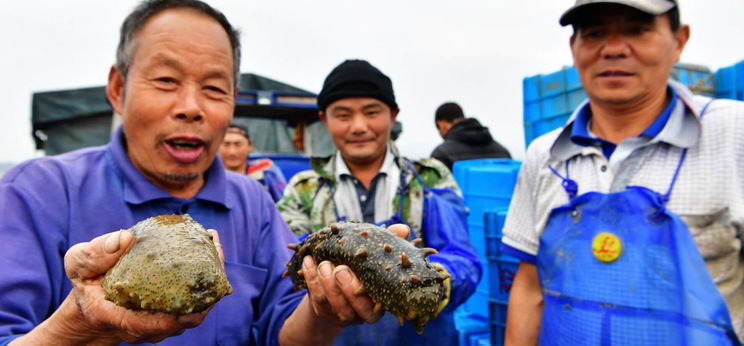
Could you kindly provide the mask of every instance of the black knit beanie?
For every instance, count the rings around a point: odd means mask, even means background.
[[[339,99],[350,97],[369,97],[378,99],[386,104],[392,109],[398,109],[390,78],[385,75],[379,70],[364,60],[346,60],[332,70],[325,80],[321,91],[317,98],[317,103],[320,110],[325,111],[328,105]]]

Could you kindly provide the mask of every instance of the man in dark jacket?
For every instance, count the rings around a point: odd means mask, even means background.
[[[434,149],[431,156],[443,162],[451,170],[455,161],[485,158],[511,158],[510,154],[507,149],[494,140],[486,127],[482,126],[475,118],[465,118],[461,108],[457,103],[450,102],[442,104],[435,112],[435,122],[440,134],[445,141]]]

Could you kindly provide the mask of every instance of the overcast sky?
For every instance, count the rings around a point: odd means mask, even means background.
[[[477,117],[518,159],[524,155],[522,119],[522,78],[540,73],[548,73],[572,64],[568,46],[570,30],[557,24],[560,14],[573,4],[573,0],[508,1],[504,0],[379,0],[375,1],[309,0],[288,1],[212,0],[211,4],[225,13],[230,21],[242,30],[243,57],[240,70],[259,74],[315,92],[319,91],[323,80],[333,67],[348,58],[364,58],[392,77],[404,130],[398,143],[405,155],[415,158],[427,156],[441,140],[433,124],[433,112],[444,101],[456,101],[464,108],[466,115]],[[31,137],[31,96],[33,92],[105,85],[108,70],[113,61],[119,24],[138,1],[105,1],[83,0],[49,1],[1,1],[0,10],[0,97],[3,111],[0,115],[0,161],[19,161],[36,155]],[[744,60],[744,0],[680,0],[682,20],[692,26],[691,38],[682,57],[683,62],[705,65],[714,70]]]

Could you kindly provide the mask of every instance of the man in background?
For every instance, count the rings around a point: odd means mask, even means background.
[[[247,128],[241,124],[231,123],[228,128],[219,151],[221,160],[227,170],[241,174],[246,174],[260,183],[269,194],[275,202],[281,199],[286,184],[286,180],[280,168],[269,158],[262,158],[249,160],[249,154],[255,150],[253,145]]]
[[[462,108],[457,103],[448,102],[441,105],[435,112],[435,123],[440,135],[445,141],[434,149],[431,156],[441,161],[451,170],[455,161],[487,158],[511,158],[510,152],[493,139],[487,127],[482,126],[476,118],[465,118]]]

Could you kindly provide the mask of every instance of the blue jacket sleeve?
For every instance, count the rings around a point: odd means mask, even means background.
[[[424,204],[424,215],[422,232],[427,246],[437,249],[439,253],[428,257],[431,261],[442,264],[451,275],[451,288],[450,301],[444,311],[452,311],[467,300],[475,291],[477,285],[480,280],[482,271],[482,265],[470,241],[467,229],[467,214],[464,202],[456,193],[449,189],[443,188],[430,188],[426,193]]]
[[[267,188],[269,193],[274,201],[277,202],[283,197],[283,193],[287,183],[280,169],[276,166],[272,164],[267,170],[264,171],[263,185],[264,183]]]
[[[7,173],[0,182],[0,209],[5,217],[0,218],[0,265],[2,272],[0,280],[0,344],[4,344],[15,338],[28,332],[47,318],[66,296],[69,285],[63,269],[63,255],[68,242],[63,231],[66,220],[63,215],[67,207],[67,201],[56,196],[65,196],[64,188],[54,173],[54,168],[42,164],[36,165],[20,164]],[[44,205],[52,205],[56,208],[45,208]]]
[[[22,335],[14,335],[10,336],[0,337],[0,346],[5,346],[17,338],[21,336]]]

